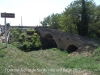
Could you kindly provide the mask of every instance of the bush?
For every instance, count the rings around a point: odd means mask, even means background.
[[[23,42],[26,40],[26,34],[25,33],[21,33],[19,37],[19,43],[20,41]]]
[[[37,34],[36,34],[34,35],[33,35],[31,39],[32,41],[31,49],[32,48],[33,49],[37,49],[41,48],[41,41]],[[32,47],[32,45],[33,45],[33,46]]]
[[[19,37],[20,43],[22,40],[23,44],[24,45],[21,45],[21,48],[19,45],[19,48],[26,52],[28,51],[37,50],[41,48],[41,42],[40,38],[39,38],[37,33],[33,33],[35,34],[30,36],[31,35],[27,35],[25,42],[23,40],[24,34],[21,34],[20,39]],[[26,43],[26,41],[27,41],[27,42]]]
[[[10,40],[13,45],[13,42],[18,42],[17,45],[18,48],[26,52],[34,50],[37,50],[41,48],[41,41],[37,33],[33,30],[27,30],[27,32],[20,32],[20,30],[16,29],[14,31],[14,28],[11,32],[11,36],[10,34],[11,38],[11,40]],[[20,34],[19,36],[17,35]],[[22,31],[22,30],[21,29],[21,31]],[[15,37],[16,36],[18,37]]]
[[[59,50],[56,48],[50,48],[53,50]]]
[[[33,35],[34,34],[34,30],[27,30],[27,35]]]
[[[29,42],[25,42],[27,41],[23,42],[22,49],[23,50],[26,52],[30,51],[30,46]]]
[[[21,37],[20,36],[18,40],[20,41],[18,42],[23,42],[23,38]]]
[[[26,35],[27,34],[23,33],[20,35],[24,40],[26,36]]]
[[[27,36],[27,39],[26,40],[30,42],[33,41],[31,40],[32,36]]]
[[[10,40],[9,38],[10,43],[17,42],[19,37],[19,32],[15,29],[11,29],[10,32]]]

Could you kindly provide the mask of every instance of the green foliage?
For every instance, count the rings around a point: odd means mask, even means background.
[[[85,1],[83,0],[74,0],[76,1],[71,2],[65,9],[61,14],[55,13],[57,14],[52,14],[46,17],[45,17],[43,21],[41,21],[42,26],[45,27],[50,27],[55,28],[64,32],[67,32],[77,34],[84,36],[92,37],[96,37],[100,38],[100,12],[99,14],[100,10],[100,5],[96,6],[96,5],[93,0],[85,0]],[[83,1],[84,1],[85,2],[84,3],[82,2]]]
[[[7,31],[9,29],[10,25],[10,23],[7,23],[6,25],[7,27]]]
[[[34,34],[34,30],[27,30],[27,35],[33,35]]]
[[[21,36],[24,40],[25,38],[26,33],[25,35],[25,33],[21,33],[20,37]]]
[[[35,38],[34,46],[37,47],[41,46],[41,43],[39,38],[37,38],[36,40]]]
[[[41,47],[41,41],[40,38],[39,38],[37,33],[34,33],[34,35],[32,35],[31,40],[32,41],[31,43],[33,43],[31,44],[31,48],[33,48],[33,47],[37,49]],[[32,46],[34,46],[32,47]]]
[[[29,42],[25,42],[27,41],[23,42],[22,50],[26,51],[30,51],[30,46]]]
[[[27,39],[26,40],[30,42],[31,42],[32,37],[31,39],[31,37],[33,36],[27,36]]]
[[[23,42],[23,39],[20,35],[18,39],[19,42]]]
[[[35,31],[34,36],[38,36],[38,35]]]
[[[85,0],[82,0],[82,8],[81,21],[82,22],[81,26],[80,26],[77,28],[81,30],[78,31],[79,35],[87,36],[88,32],[88,19],[87,15],[89,15],[85,12],[87,12],[86,8],[87,10],[86,6],[85,2],[86,4]]]
[[[19,31],[18,33],[17,29],[11,29],[10,32],[10,38],[9,43],[14,43],[12,42],[18,41],[19,35]]]
[[[95,61],[100,62],[100,45],[94,52],[92,56],[95,60]]]
[[[26,39],[26,34],[25,33],[21,33],[19,37],[20,37],[20,40],[22,38],[23,43]]]
[[[27,30],[27,33],[25,30],[13,29],[12,31],[11,29],[10,42],[10,43],[14,45],[15,46],[16,46],[20,49],[27,52],[27,51],[36,50],[41,48],[41,41],[37,33],[33,30]],[[21,33],[21,31],[22,31],[22,32]]]
[[[43,27],[47,27],[48,23],[49,25],[50,19],[48,19],[49,15],[46,19],[45,17],[43,22],[42,20],[41,23]]]
[[[7,23],[6,26],[9,27],[10,25],[10,23]]]
[[[59,28],[59,18],[60,14],[56,13],[58,14],[53,14],[46,17],[46,19],[45,17],[43,21],[41,21],[42,26],[45,27],[49,26],[49,27],[57,29]]]
[[[92,37],[99,37],[100,39],[100,12],[99,14],[100,10],[100,5],[96,7],[94,11],[95,11],[93,17],[92,22],[90,23],[93,23],[89,25],[89,34],[92,34],[91,38]]]
[[[59,50],[56,48],[50,48],[53,50]]]

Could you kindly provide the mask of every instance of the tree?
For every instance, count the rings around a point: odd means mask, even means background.
[[[48,16],[46,17],[45,17],[43,21],[40,22],[44,28],[45,27],[50,26],[51,20],[50,18],[52,17]]]
[[[71,33],[78,34],[84,36],[93,37],[97,36],[95,37],[100,37],[100,6],[96,6],[95,2],[92,0],[76,0],[72,2],[65,8],[65,10],[60,14],[52,14],[45,18],[42,22],[46,23],[46,25],[48,25],[50,27],[58,29],[62,31]]]
[[[80,35],[86,36],[88,32],[88,25],[90,25],[92,19],[94,14],[93,12],[95,8],[96,7],[94,2],[91,0],[83,2],[83,0],[77,0],[73,2],[69,5],[69,6],[65,8],[64,14],[66,15],[66,23],[67,21],[66,25],[67,24],[69,20],[70,22],[69,21],[70,25],[69,27],[72,27],[69,29],[73,28],[71,29],[74,30],[74,33],[78,33]],[[72,32],[73,34],[73,31]]]
[[[100,5],[98,6],[96,6],[95,10],[93,11],[95,11],[91,21],[91,23],[89,27],[89,34],[91,34],[90,37],[99,37],[100,39]]]
[[[81,35],[86,36],[88,33],[88,19],[86,11],[85,1],[83,0],[82,1],[82,12],[81,16],[82,14],[81,18],[81,22],[82,22],[81,26],[78,26],[78,31],[79,35]]]
[[[7,27],[7,31],[9,29],[10,25],[10,23],[7,23],[6,25]]]
[[[9,27],[10,25],[10,23],[8,23],[5,25]]]
[[[56,13],[58,14],[52,14],[51,17],[51,23],[50,27],[57,29],[59,28],[59,18],[60,14]]]
[[[57,29],[59,28],[59,18],[60,14],[56,13],[58,14],[54,14],[54,13],[50,15],[43,19],[45,20],[41,21],[42,26],[45,27],[49,26],[49,27]]]

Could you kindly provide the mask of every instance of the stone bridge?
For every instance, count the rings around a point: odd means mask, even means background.
[[[41,38],[46,39],[52,39],[56,42],[57,48],[61,49],[66,50],[69,52],[72,52],[78,50],[76,49],[81,50],[83,49],[83,47],[93,44],[92,45],[96,42],[92,39],[86,38],[75,34],[65,33],[55,29],[45,28],[40,27],[36,27],[34,28]]]

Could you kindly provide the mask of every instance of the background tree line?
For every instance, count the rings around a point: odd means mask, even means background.
[[[78,34],[84,36],[95,38],[97,37],[100,38],[100,5],[97,6],[93,0],[76,0],[72,2],[65,8],[65,10],[61,13],[60,14],[58,13],[54,14],[54,13],[45,17],[43,21],[41,21],[42,26],[45,27],[49,27],[54,28],[60,30],[64,32],[70,32],[68,33]]]

